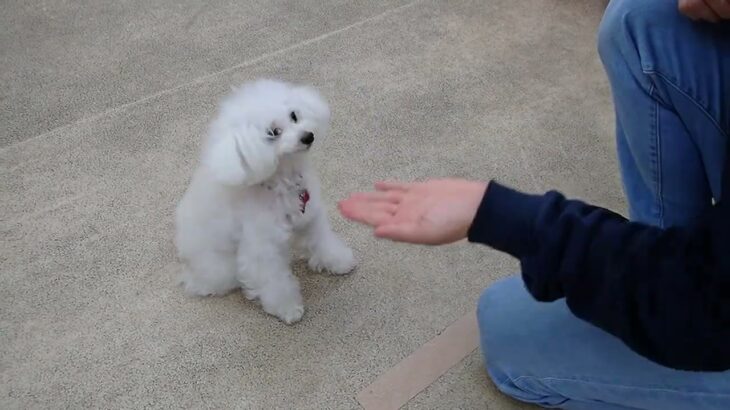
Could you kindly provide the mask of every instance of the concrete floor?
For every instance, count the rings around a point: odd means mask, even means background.
[[[518,269],[513,260],[484,248],[462,244],[433,250],[376,242],[365,229],[344,222],[330,209],[334,225],[356,249],[362,265],[351,277],[336,278],[299,271],[308,307],[303,323],[290,328],[265,315],[237,294],[222,298],[197,299],[184,296],[174,282],[177,265],[172,244],[172,211],[193,169],[201,137],[219,99],[233,84],[264,76],[315,84],[333,104],[333,137],[315,149],[326,195],[332,202],[381,178],[420,178],[430,176],[492,177],[529,191],[556,189],[621,211],[623,207],[613,147],[610,95],[593,43],[604,2],[577,0],[431,0],[415,1],[153,0],[9,2],[0,17],[0,408],[358,408],[354,395],[471,308],[485,285]],[[478,353],[474,353],[408,403],[407,408],[523,408],[495,392],[482,370]]]

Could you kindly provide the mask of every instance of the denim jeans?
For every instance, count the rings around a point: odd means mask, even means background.
[[[730,22],[715,24],[694,22],[677,12],[677,0],[612,0],[599,27],[598,48],[611,86],[616,116],[616,140],[621,173],[631,219],[662,227],[688,224],[720,197],[721,177],[730,125]],[[515,276],[496,283],[485,291],[479,301],[478,314],[482,348],[488,373],[499,389],[514,398],[546,407],[599,410],[614,409],[659,409],[663,410],[730,409],[730,372],[710,373],[677,371],[657,365],[633,352],[618,339],[572,315],[564,302],[539,303],[530,296],[519,277]]]

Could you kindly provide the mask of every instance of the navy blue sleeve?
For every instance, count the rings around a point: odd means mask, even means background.
[[[568,200],[556,191],[541,195],[527,195],[491,181],[469,233],[469,240],[487,245],[515,256],[520,261],[524,283],[535,299],[547,302],[565,298],[568,306],[576,316],[614,335],[639,354],[662,365],[682,370],[721,371],[730,368],[730,209],[721,203],[716,205],[693,227],[661,229],[630,222],[616,213],[578,201]]]

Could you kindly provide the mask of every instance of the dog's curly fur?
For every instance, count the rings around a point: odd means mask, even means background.
[[[320,95],[312,88],[271,80],[258,80],[236,89],[222,104],[203,147],[199,165],[176,211],[176,244],[183,269],[180,278],[186,292],[195,295],[221,295],[240,287],[248,298],[258,300],[265,311],[288,324],[299,321],[305,312],[298,282],[290,268],[292,244],[305,253],[313,270],[326,270],[334,274],[346,274],[353,270],[356,264],[352,250],[331,230],[321,198],[319,181],[307,155],[314,138],[318,141],[328,133],[330,110]]]

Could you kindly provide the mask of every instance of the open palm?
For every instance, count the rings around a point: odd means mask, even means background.
[[[376,236],[397,241],[420,244],[435,245],[451,243],[465,238],[486,189],[486,183],[454,179],[441,179],[415,183],[381,182],[376,184],[376,192],[356,193],[339,203],[339,209],[344,217],[374,227]]]

